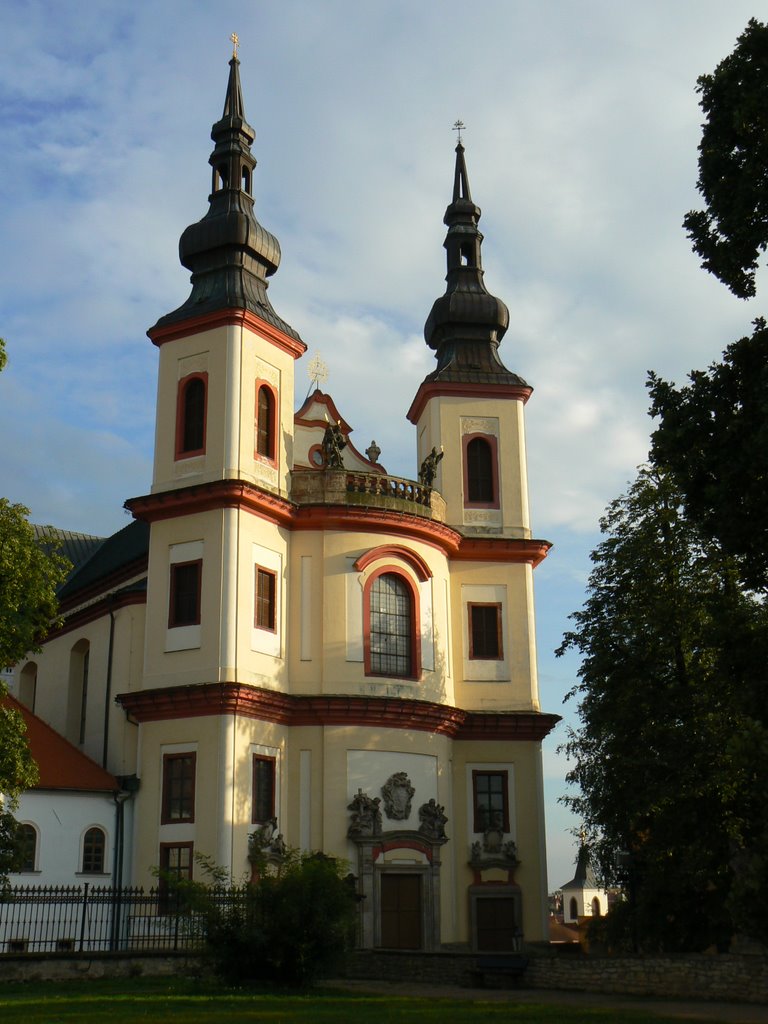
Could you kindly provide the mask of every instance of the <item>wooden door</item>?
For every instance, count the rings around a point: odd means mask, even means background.
[[[515,900],[510,897],[483,897],[476,900],[477,947],[478,951],[508,951],[514,949],[515,929]]]
[[[381,874],[381,946],[385,948],[400,949],[420,949],[422,945],[422,877],[417,874],[393,874]]]

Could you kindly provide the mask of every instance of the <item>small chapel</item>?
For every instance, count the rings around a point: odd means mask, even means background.
[[[532,574],[551,546],[534,536],[529,518],[524,415],[533,387],[503,364],[499,349],[509,322],[508,308],[484,286],[478,208],[471,195],[464,146],[458,141],[445,222],[446,285],[426,317],[425,340],[436,367],[417,385],[407,415],[415,440],[413,480],[388,475],[374,443],[362,454],[333,398],[317,387],[296,412],[293,374],[308,345],[271,305],[267,287],[281,261],[279,241],[254,217],[254,130],[246,121],[237,55],[230,60],[223,115],[212,127],[211,185],[207,212],[180,235],[180,261],[191,272],[190,296],[147,331],[159,357],[153,478],[147,492],[125,502],[133,521],[108,539],[77,536],[75,567],[60,595],[63,622],[13,675],[16,698],[115,781],[114,817],[82,818],[71,833],[82,875],[100,871],[119,885],[152,885],[157,870],[198,878],[197,854],[205,855],[239,881],[249,878],[255,849],[279,857],[283,845],[333,855],[347,862],[359,899],[358,941],[361,948],[506,950],[547,938],[547,890],[541,742],[559,720],[539,707]],[[33,873],[48,839],[40,822],[29,818],[27,870]],[[93,857],[94,827],[102,831],[100,860]]]

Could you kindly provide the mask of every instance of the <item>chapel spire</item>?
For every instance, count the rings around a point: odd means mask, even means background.
[[[228,309],[247,310],[299,341],[299,334],[276,314],[267,296],[268,280],[278,269],[281,254],[278,240],[257,221],[254,213],[253,172],[257,162],[251,151],[256,132],[246,121],[237,54],[237,36],[234,36],[235,51],[229,62],[229,74],[222,117],[212,126],[211,137],[215,146],[208,160],[212,168],[212,189],[208,198],[209,210],[201,220],[185,229],[179,243],[180,262],[191,271],[192,291],[184,305],[159,320],[155,327],[160,328],[179,321]]]
[[[446,292],[433,305],[424,330],[427,345],[436,350],[437,369],[427,377],[427,381],[526,384],[522,379],[505,368],[498,355],[498,346],[508,327],[509,313],[505,303],[488,292],[484,284],[481,251],[483,236],[478,227],[481,210],[472,200],[463,144],[459,138],[455,151],[456,155],[452,201],[446,209],[444,221],[448,229],[444,243],[447,254]]]

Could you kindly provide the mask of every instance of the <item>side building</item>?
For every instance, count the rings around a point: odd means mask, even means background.
[[[147,332],[160,353],[153,483],[149,492],[125,503],[135,521],[104,542],[70,579],[62,596],[65,622],[35,659],[35,711],[126,784],[134,826],[125,858],[134,884],[151,884],[153,867],[192,877],[197,853],[209,856],[238,879],[248,876],[254,844],[270,844],[278,833],[288,845],[346,858],[361,894],[359,942],[365,947],[435,950],[448,943],[479,949],[509,949],[521,931],[529,941],[546,939],[547,917],[541,742],[559,718],[540,709],[536,673],[533,571],[550,547],[532,536],[528,508],[523,409],[533,389],[502,364],[498,350],[510,315],[482,282],[480,210],[471,198],[463,145],[457,145],[453,193],[446,212],[447,285],[428,317],[424,335],[438,366],[419,386],[407,416],[416,429],[417,481],[394,478],[379,464],[375,443],[362,456],[332,398],[317,389],[294,415],[294,367],[307,345],[273,309],[266,289],[280,262],[280,245],[253,215],[254,132],[245,119],[237,58],[232,58],[222,118],[213,125],[209,211],[181,234],[180,259],[192,274],[190,297]]]

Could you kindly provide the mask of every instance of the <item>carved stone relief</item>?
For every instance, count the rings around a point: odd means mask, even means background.
[[[406,820],[410,817],[411,809],[411,802],[415,792],[406,772],[397,772],[390,777],[381,789],[384,805],[385,814],[388,819],[401,821]]]
[[[498,418],[461,417],[460,426],[462,435],[467,434],[482,433],[499,437],[499,423]]]

